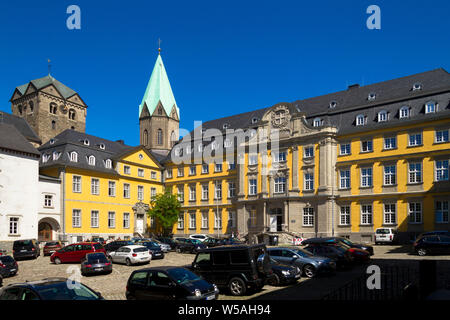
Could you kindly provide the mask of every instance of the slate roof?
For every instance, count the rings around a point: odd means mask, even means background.
[[[26,120],[20,117],[4,112],[0,111],[0,123],[3,123],[12,125],[26,138],[30,141],[32,142],[41,143],[40,139],[36,133],[26,121]]]
[[[16,87],[16,88],[22,96],[26,91],[29,85],[32,84],[36,87],[37,90],[39,90],[46,87],[51,84],[53,84],[61,95],[66,99],[67,99],[76,94],[76,92],[70,88],[60,82],[54,78],[50,75],[46,76],[38,79],[32,80],[29,82],[20,86]]]
[[[35,156],[39,159],[40,154],[36,148],[28,141],[14,125],[0,122],[0,148],[6,149],[19,152],[30,154]]]

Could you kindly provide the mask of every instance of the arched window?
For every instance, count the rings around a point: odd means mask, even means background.
[[[177,141],[175,132],[173,130],[171,133],[171,146],[173,147],[175,145],[176,141]]]
[[[34,109],[34,105],[33,101],[30,101],[29,104],[30,109],[30,113],[33,113]]]
[[[77,152],[74,151],[70,153],[70,161],[73,162],[77,162],[78,155]]]
[[[388,120],[388,115],[387,111],[383,110],[378,113],[378,122],[384,122]]]
[[[400,110],[399,114],[399,118],[401,119],[404,118],[408,118],[410,115],[410,108],[407,106],[403,106]]]
[[[157,143],[158,145],[162,145],[163,143],[163,134],[162,129],[158,129],[157,132]]]
[[[57,114],[57,105],[54,103],[50,103],[49,108],[49,112],[52,114]]]
[[[71,120],[75,120],[75,117],[76,113],[74,109],[70,109],[68,113],[69,119]]]
[[[357,115],[356,120],[356,124],[357,126],[362,125],[366,124],[365,123],[365,119],[364,115],[360,114],[361,115]]]
[[[19,114],[22,115],[22,105],[19,105],[18,108]]]
[[[92,166],[95,166],[95,158],[92,154],[91,156],[89,156],[88,160],[88,164]]]
[[[425,104],[425,113],[435,113],[437,108],[436,107],[436,103],[434,101],[430,101]]]
[[[111,159],[107,159],[105,162],[105,167],[109,169],[113,168],[112,167],[112,161]]]
[[[57,129],[56,128],[56,121],[54,120],[53,119],[51,125],[53,130]]]
[[[146,146],[148,145],[148,131],[146,130],[144,130],[143,135],[143,145]]]
[[[323,120],[320,118],[315,118],[313,121],[313,125],[314,127],[318,127],[322,125],[323,125]]]
[[[162,107],[159,107],[158,110],[158,115],[162,115],[163,114]]]

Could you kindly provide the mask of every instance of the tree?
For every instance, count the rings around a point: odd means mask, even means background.
[[[153,217],[159,226],[162,228],[164,235],[168,235],[173,227],[173,225],[177,222],[180,211],[181,205],[178,199],[177,195],[173,194],[170,189],[166,189],[164,193],[157,194],[152,197],[150,204],[150,208],[147,213],[149,217]]]

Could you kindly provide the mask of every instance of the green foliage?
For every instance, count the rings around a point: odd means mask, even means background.
[[[153,217],[158,226],[162,227],[165,234],[170,233],[171,230],[174,224],[177,222],[180,211],[181,205],[178,199],[178,196],[172,193],[170,189],[166,189],[164,193],[157,194],[152,197],[150,204],[150,208],[147,214],[151,217]]]

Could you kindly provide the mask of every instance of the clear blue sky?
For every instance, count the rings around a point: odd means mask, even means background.
[[[47,0],[35,1],[23,0],[18,2],[0,1],[0,110],[11,112],[9,100],[15,87],[47,74],[47,58],[52,59],[52,76],[78,92],[88,105],[87,132],[111,140],[124,139],[127,144],[139,145],[138,109],[157,55],[157,39],[162,38],[162,55],[181,114],[181,128],[192,129],[194,120],[208,120],[269,106],[282,101],[292,101],[341,90],[351,83],[368,84],[442,67],[450,71],[450,44],[449,1],[322,1],[242,1],[117,1]],[[66,7],[76,3],[81,9],[81,30],[67,30],[66,25]],[[367,7],[374,4],[381,8],[381,30],[370,30],[366,28]]]

